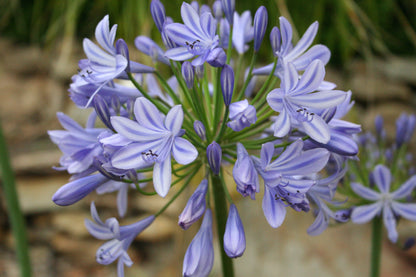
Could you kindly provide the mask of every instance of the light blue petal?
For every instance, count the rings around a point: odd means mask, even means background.
[[[111,122],[114,129],[121,135],[130,140],[142,142],[147,141],[151,141],[159,139],[163,137],[163,133],[159,131],[152,129],[147,128],[140,125],[137,122],[124,117],[118,116],[111,117]],[[122,144],[123,141],[119,141],[119,137],[112,136],[101,140],[103,141],[101,142],[112,144],[113,141],[118,145]]]
[[[182,107],[181,105],[176,105],[170,110],[166,116],[165,121],[165,127],[171,132],[173,136],[177,136],[179,133],[181,129],[183,121],[184,116],[183,112]]]
[[[354,182],[353,181],[350,185],[352,190],[358,195],[368,200],[375,201],[380,199],[381,197],[381,195],[377,192],[369,188],[364,186],[361,184]]]
[[[117,28],[117,25],[113,25],[110,31],[109,26],[109,17],[107,14],[97,25],[96,29],[95,30],[95,36],[97,40],[97,41],[105,50],[114,55],[116,54],[116,50],[114,46],[114,42]]]
[[[277,137],[282,137],[286,136],[289,132],[291,128],[291,121],[289,115],[286,111],[284,108],[276,118],[276,120],[274,124],[274,136]]]
[[[311,108],[322,109],[334,107],[338,105],[343,102],[346,96],[346,92],[337,90],[331,91],[322,91],[314,93],[310,93],[306,94],[293,96],[294,95],[289,96],[290,101],[295,104],[303,107],[307,107]]]
[[[392,203],[392,208],[395,213],[407,219],[412,221],[416,221],[416,204],[414,203],[402,203],[394,201]]]
[[[190,163],[196,159],[198,155],[198,152],[196,148],[188,141],[187,140],[180,137],[176,137],[178,138],[175,138],[172,150],[172,154],[175,160],[180,164],[185,165]]]
[[[373,219],[376,215],[380,213],[382,208],[382,204],[381,202],[377,202],[372,204],[360,206],[354,208],[351,214],[351,219],[353,223],[360,224],[366,223]]]
[[[280,88],[270,91],[266,98],[269,105],[274,111],[280,112],[285,108],[284,104],[285,92]]]
[[[202,28],[203,29],[206,36],[210,38],[216,37],[215,36],[217,26],[217,22],[210,13],[204,13],[203,15],[202,13],[200,20]]]
[[[376,185],[379,189],[381,193],[390,193],[391,175],[390,171],[386,166],[382,165],[377,165],[372,173],[373,178]]]
[[[199,36],[198,36],[194,33],[186,26],[182,24],[178,23],[173,23],[165,26],[165,31],[169,38],[176,42],[176,43],[185,47],[186,43],[191,44],[196,40],[198,39],[200,40],[204,40]],[[167,54],[171,51],[169,51],[170,50],[166,51],[165,55],[169,57]]]
[[[300,79],[296,87],[295,92],[291,93],[292,97],[294,95],[300,95],[306,93],[315,91],[321,84],[323,80],[325,75],[325,71],[324,64],[319,60],[315,60],[308,66],[303,74],[300,78]]]
[[[269,75],[271,72],[274,66],[274,64],[272,63],[263,67],[258,68],[253,70],[252,74],[255,75]]]
[[[297,71],[295,67],[292,63],[287,63],[284,68],[284,78],[282,79],[281,88],[283,88],[284,92],[287,94],[293,90],[297,85],[298,84],[299,76]]]
[[[388,233],[388,237],[391,242],[396,243],[398,238],[398,235],[396,227],[396,220],[392,210],[388,205],[385,205],[383,208],[383,222],[386,228]]]
[[[148,151],[161,143],[158,141],[152,141],[147,143],[132,143],[122,148],[114,153],[111,159],[111,163],[114,167],[122,169],[132,169],[142,168],[152,165],[145,161],[142,156],[142,153]]]
[[[95,44],[91,41],[89,39],[85,38],[83,41],[83,48],[86,55],[91,62],[101,65],[109,67],[115,67],[116,65],[116,61],[114,56],[109,54],[100,48]]]
[[[181,16],[184,23],[195,35],[202,38],[205,37],[205,32],[202,30],[201,25],[199,14],[192,7],[192,6],[185,2],[183,2],[181,8]],[[189,43],[191,43],[190,40]]]
[[[290,24],[286,18],[282,16],[280,17],[279,18],[280,23],[281,43],[281,48],[280,52],[281,54],[285,54],[291,49],[292,45],[292,28]]]
[[[264,170],[270,163],[274,154],[274,145],[272,142],[268,142],[268,143],[263,144],[261,150],[261,165]]]
[[[278,165],[286,163],[291,160],[297,157],[301,154],[303,146],[303,142],[302,139],[298,139],[288,146],[273,163],[273,166],[278,166]]]
[[[314,45],[314,46],[309,49],[309,50],[299,57],[292,61],[292,62],[297,69],[298,70],[303,70],[313,61],[317,59],[321,60],[326,65],[329,60],[331,55],[330,51],[326,46],[322,45]]]
[[[160,131],[162,134],[166,130],[163,123],[163,119],[161,114],[154,104],[147,99],[143,97],[139,97],[135,102],[134,107],[134,114],[136,119],[139,124],[151,130]]]
[[[284,58],[290,61],[293,60],[304,52],[312,43],[315,37],[318,30],[318,26],[319,26],[318,22],[313,22],[309,27],[293,49]]]
[[[170,155],[168,155],[165,160],[160,163],[159,162],[155,163],[153,173],[153,179],[155,191],[162,197],[166,196],[170,188],[171,182],[171,160]]]
[[[59,121],[63,128],[64,128],[70,132],[83,133],[85,133],[84,127],[83,129],[81,125],[80,125],[74,120],[68,116],[61,112],[57,112],[57,117]]]
[[[408,196],[412,193],[416,186],[416,175],[414,175],[397,189],[397,190],[392,193],[391,194],[392,198],[395,199],[400,199],[404,198]]]
[[[328,218],[326,218],[324,212],[321,210],[319,210],[318,214],[313,223],[307,230],[307,233],[312,236],[316,236],[321,234],[328,226]]]
[[[269,189],[267,185],[266,185],[263,199],[262,204],[263,211],[266,218],[271,227],[276,228],[278,228],[283,222],[285,218],[286,213],[286,209],[284,205],[280,200],[275,200],[275,196],[271,190]]]
[[[315,115],[312,116],[312,120],[301,121],[301,125],[302,125],[306,134],[308,135],[317,142],[325,144],[329,142],[330,138],[330,131],[328,126],[326,122],[319,116],[315,114]]]
[[[187,60],[195,56],[190,52],[189,52],[187,47],[176,47],[178,48],[173,48],[168,50],[165,52],[165,56],[172,60],[178,61],[182,61]]]

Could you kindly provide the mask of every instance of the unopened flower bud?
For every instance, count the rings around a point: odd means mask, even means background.
[[[268,16],[267,9],[263,6],[261,6],[256,12],[254,19],[254,50],[257,52],[259,49],[263,39],[267,26],[268,20]]]
[[[183,263],[183,271],[182,276],[193,277],[204,277],[208,276],[212,268],[214,259],[214,252],[212,240],[213,239],[212,226],[212,215],[211,210],[207,209],[202,223],[200,229],[193,239],[186,252]]]
[[[193,125],[194,129],[196,133],[202,140],[206,140],[206,130],[204,124],[200,121],[196,120]]]
[[[244,228],[238,213],[238,211],[235,205],[231,203],[229,213],[224,234],[224,250],[230,258],[236,258],[242,256],[245,250],[246,246],[246,242]]]
[[[165,9],[162,3],[158,0],[152,0],[150,7],[151,14],[155,23],[157,28],[158,28],[159,32],[162,32],[165,21],[166,16],[165,15]]]
[[[209,165],[211,169],[215,175],[219,175],[221,165],[222,155],[222,150],[219,144],[214,141],[207,147],[207,157]]]
[[[204,75],[204,65],[202,64],[203,65],[196,66],[194,67],[195,73],[198,79],[203,79]]]
[[[197,188],[189,199],[184,209],[179,217],[178,223],[181,228],[185,230],[189,228],[192,224],[201,218],[205,211],[206,206],[206,202],[205,198],[208,188],[208,182],[205,178]]]
[[[233,19],[235,8],[235,0],[221,0],[222,6],[223,11],[226,18],[229,24],[232,25],[233,23]]]
[[[204,4],[202,5],[201,5],[199,13],[201,14],[199,15],[201,15],[205,13],[207,13],[207,12],[212,14],[211,10],[209,6],[205,4]]]
[[[224,65],[223,70],[222,68],[220,79],[223,96],[224,102],[226,106],[229,106],[231,102],[234,86],[234,73],[232,68],[228,65]]]
[[[103,97],[97,94],[94,98],[93,101],[94,108],[97,115],[106,126],[107,127],[112,130],[114,130],[112,126],[110,118],[111,116],[107,102]]]
[[[397,120],[396,123],[396,143],[399,148],[401,145],[410,141],[414,132],[416,125],[416,116],[414,115],[408,115],[403,113]]]
[[[242,100],[237,102],[231,103],[230,108],[230,112],[229,117],[231,121],[227,123],[227,126],[233,130],[237,132],[242,130],[250,125],[255,123],[257,119],[255,107],[251,105],[249,105],[247,99]]]
[[[277,56],[277,52],[280,51],[281,41],[281,37],[279,29],[275,26],[276,27],[273,27],[270,33],[270,41],[272,49],[274,56]]]
[[[212,7],[214,16],[218,21],[223,15],[223,12],[222,7],[221,0],[218,0],[214,2]]]
[[[190,90],[193,87],[194,83],[194,70],[192,65],[189,61],[185,61],[182,65],[182,75],[185,80],[187,86]]]

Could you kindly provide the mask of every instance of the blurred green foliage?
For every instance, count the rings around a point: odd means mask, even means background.
[[[316,41],[328,46],[333,53],[331,61],[334,64],[341,64],[355,55],[360,55],[364,57],[371,54],[384,55],[390,53],[405,55],[414,55],[416,47],[416,0],[316,0],[312,1],[300,0],[279,0],[267,1],[237,0],[236,7],[239,12],[249,9],[254,14],[259,5],[265,5],[269,12],[269,31],[272,26],[278,25],[278,17],[283,14],[296,26],[295,39],[300,37],[310,24],[316,20],[320,22],[320,28]],[[131,44],[138,34],[150,36],[160,41],[149,10],[149,0],[125,0],[121,1],[107,0],[96,1],[76,0],[35,0],[31,1],[19,0],[0,0],[0,32],[2,36],[7,36],[18,42],[36,44],[48,47],[53,46],[66,37],[81,39],[85,37],[92,37],[96,25],[105,14],[109,14],[111,24],[118,24],[118,30],[117,37],[122,37]],[[177,0],[162,1],[166,8],[166,13],[175,20],[180,21],[180,7],[181,1]],[[263,56],[269,56],[270,47],[263,47]],[[207,3],[212,4],[212,0]]]

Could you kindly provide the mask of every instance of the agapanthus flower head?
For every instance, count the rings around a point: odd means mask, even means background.
[[[351,183],[351,187],[356,194],[365,199],[373,203],[355,207],[352,212],[351,217],[352,222],[361,224],[369,221],[378,216],[382,216],[384,224],[387,230],[389,239],[393,242],[397,242],[398,236],[396,228],[396,218],[399,216],[409,220],[416,221],[416,204],[403,202],[402,201],[413,192],[416,186],[416,175],[410,178],[398,188],[395,191],[391,192],[392,177],[390,170],[384,165],[377,165],[372,173],[372,175],[375,185],[373,189],[356,182]]]

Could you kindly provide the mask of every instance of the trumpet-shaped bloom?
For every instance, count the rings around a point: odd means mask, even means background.
[[[224,235],[224,250],[230,258],[236,258],[242,256],[245,250],[246,246],[246,242],[244,228],[237,210],[236,206],[233,204],[230,205],[229,213],[226,224]]]
[[[214,252],[212,238],[213,240],[212,225],[212,214],[210,209],[207,209],[200,229],[194,238],[186,251],[183,263],[183,273],[182,273],[184,277],[204,277],[208,276],[212,268],[214,259]]]
[[[66,170],[71,174],[78,174],[90,171],[93,164],[94,157],[95,157],[101,154],[103,150],[97,138],[99,134],[105,131],[105,129],[98,128],[94,128],[94,121],[92,118],[89,120],[85,129],[68,116],[60,112],[56,114],[61,124],[66,130],[57,130],[47,131],[51,139],[59,148],[64,153],[60,160],[61,168]]]
[[[134,109],[135,121],[129,119],[124,117],[117,116],[111,117],[111,122],[114,128],[119,134],[132,141],[132,142],[114,153],[111,158],[111,162],[112,166],[122,169],[145,168],[154,164],[153,175],[153,179],[155,190],[160,196],[165,197],[169,190],[171,182],[171,154],[179,164],[188,164],[197,158],[198,153],[195,147],[188,141],[180,137],[183,133],[181,130],[183,119],[183,111],[181,105],[174,106],[164,118],[155,106],[150,101],[143,97],[139,97],[135,102]]]
[[[330,51],[325,45],[315,45],[308,50],[307,50],[312,43],[317,33],[318,27],[318,21],[311,24],[302,37],[294,47],[292,44],[292,28],[287,19],[282,16],[279,18],[280,24],[280,31],[277,27],[273,28],[272,39],[271,40],[274,53],[278,58],[278,63],[273,74],[282,79],[284,71],[287,71],[284,67],[288,62],[292,63],[296,70],[300,71],[306,69],[311,62],[317,59],[321,61],[324,65],[328,62],[330,57]],[[253,74],[262,75],[268,75],[272,72],[274,65],[272,64],[253,70]]]
[[[325,74],[324,64],[319,60],[314,60],[306,69],[304,73],[300,78],[294,65],[290,63],[286,67],[280,88],[272,90],[267,97],[267,101],[271,108],[279,113],[274,125],[274,135],[277,137],[282,137],[288,134],[294,124],[298,124],[302,126],[306,134],[319,143],[328,143],[331,134],[328,125],[317,113],[313,112],[316,109],[322,109],[334,107],[344,101],[346,93],[342,91],[334,90],[313,92],[318,89],[322,82]]]
[[[217,48],[219,39],[216,33],[216,21],[210,13],[204,13],[200,16],[190,4],[183,2],[181,9],[181,13],[184,24],[176,23],[169,24],[165,26],[165,30],[170,39],[177,43],[180,47],[173,48],[166,51],[165,54],[169,59],[180,61],[187,60],[196,57],[192,62],[193,67],[201,65],[206,61],[210,63],[217,61],[218,53],[214,50]]]
[[[416,185],[416,175],[413,176],[400,186],[397,190],[390,192],[392,177],[389,169],[383,165],[377,165],[372,173],[372,179],[374,182],[378,191],[375,190],[358,183],[351,183],[351,187],[356,194],[373,203],[356,207],[352,210],[351,218],[352,222],[360,224],[368,222],[376,216],[380,216],[382,214],[384,224],[387,230],[390,241],[397,242],[398,236],[396,228],[396,218],[399,216],[403,217],[409,220],[416,221],[416,204],[412,203],[405,203],[398,201],[404,199],[412,193]]]
[[[113,262],[118,259],[117,272],[119,277],[124,277],[124,265],[125,265],[130,267],[133,263],[128,254],[127,251],[134,238],[138,235],[152,223],[155,218],[153,215],[130,225],[120,226],[116,218],[110,218],[103,222],[98,215],[94,202],[91,203],[91,214],[94,222],[88,219],[85,220],[85,224],[87,229],[91,235],[98,239],[105,240],[109,240],[99,248],[96,253],[96,259],[98,263],[105,265],[111,264]]]
[[[273,143],[267,143],[262,145],[261,154],[260,159],[256,158],[254,159],[256,167],[265,182],[265,191],[263,201],[263,211],[266,218],[270,225],[274,228],[279,227],[283,222],[286,212],[286,207],[289,206],[298,211],[309,211],[309,203],[306,197],[305,193],[315,184],[315,180],[300,179],[296,177],[314,174],[320,171],[327,163],[329,156],[329,152],[325,149],[320,148],[311,150],[303,151],[303,141],[297,140],[289,146],[273,162],[272,159],[275,151]]]

